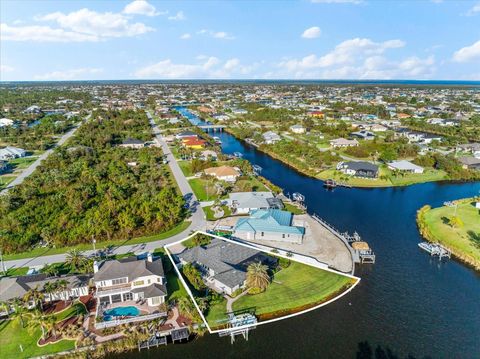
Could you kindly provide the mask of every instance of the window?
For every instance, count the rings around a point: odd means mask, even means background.
[[[264,236],[264,232],[261,232],[261,236],[263,237]]]
[[[282,234],[282,238],[285,238],[285,234]]]
[[[149,278],[147,281],[147,284],[150,284],[151,282],[151,280]]]
[[[154,297],[150,299],[152,300],[151,301],[153,305],[157,305],[160,304],[160,297]]]
[[[160,278],[157,278],[157,282],[160,283],[161,282]]]
[[[127,283],[127,278],[121,278],[117,279],[113,279],[112,281],[112,285],[116,285],[123,284]]]
[[[142,280],[140,281],[136,281],[132,284],[135,286],[140,286],[144,285],[144,281]]]
[[[124,301],[131,300],[133,299],[133,297],[132,293],[124,293],[123,295]]]

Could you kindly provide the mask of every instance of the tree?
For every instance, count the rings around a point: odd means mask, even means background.
[[[255,262],[257,263],[252,263],[248,266],[247,271],[247,275],[246,284],[248,288],[254,289],[258,289],[263,292],[268,286],[270,282],[270,278],[268,274],[268,266],[264,265],[260,262]]]
[[[44,298],[44,294],[38,290],[38,287],[36,287],[31,289],[24,295],[23,300],[26,302],[33,302],[35,307],[40,309],[40,310],[44,309],[42,307],[42,302]]]
[[[24,322],[26,311],[26,309],[24,304],[20,299],[16,298],[15,299],[13,302],[14,310],[14,315],[20,319],[21,324],[22,328],[25,326],[25,320]]]
[[[67,290],[69,286],[69,283],[65,280],[66,279],[56,280],[55,284],[57,291],[62,292]],[[66,305],[66,303],[68,298],[69,297],[65,296],[64,300]]]
[[[45,265],[41,270],[41,272],[47,275],[48,277],[57,276],[59,272],[57,267],[53,264],[45,264]]]
[[[78,271],[80,267],[84,264],[85,258],[85,257],[81,251],[77,249],[71,249],[67,254],[65,263],[69,265],[72,271]]]
[[[203,297],[198,297],[200,298],[196,298],[196,301],[199,308],[202,313],[203,313],[208,309],[209,305],[207,298]]]
[[[47,324],[47,316],[42,313],[39,311],[35,311],[30,321],[29,325],[32,330],[36,330],[39,326],[41,329],[42,333],[42,337],[45,341],[47,330],[46,332]]]
[[[43,292],[46,294],[50,295],[50,296],[57,291],[57,287],[56,282],[46,282],[43,287]]]

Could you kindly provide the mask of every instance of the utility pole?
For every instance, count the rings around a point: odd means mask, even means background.
[[[92,242],[94,254],[95,257],[97,254],[95,245],[96,243],[96,241],[93,235],[92,236]]]
[[[2,269],[4,275],[6,275],[6,270],[5,265],[3,260],[3,256],[1,248],[0,249],[0,261]]]

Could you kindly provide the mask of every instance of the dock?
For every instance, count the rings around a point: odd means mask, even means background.
[[[228,328],[218,333],[220,337],[229,336],[231,337],[231,344],[235,343],[235,338],[242,335],[247,342],[248,340],[249,331],[256,328],[257,319],[255,315],[253,314],[254,310],[252,309],[245,309],[238,312],[227,313],[228,317],[227,322],[227,327]]]
[[[446,258],[450,258],[451,256],[451,251],[441,245],[436,243],[421,242],[417,244],[420,248],[428,253],[432,256],[437,256],[440,258],[438,259]]]
[[[174,329],[161,332],[156,332],[147,340],[138,342],[138,350],[154,348],[159,346],[168,344],[168,337],[169,335],[173,344],[177,341],[181,342],[185,339],[189,340],[190,333],[188,328],[181,328],[179,329]]]

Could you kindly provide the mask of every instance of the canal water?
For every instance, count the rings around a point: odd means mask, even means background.
[[[357,231],[376,253],[376,264],[358,266],[355,274],[363,279],[352,292],[330,305],[297,317],[271,324],[263,325],[252,331],[248,343],[242,337],[231,346],[229,338],[208,335],[187,344],[177,344],[147,351],[126,353],[119,357],[126,359],[167,357],[188,358],[354,358],[361,343],[368,342],[374,351],[378,344],[384,349],[388,347],[401,358],[409,354],[417,358],[480,358],[480,275],[453,260],[441,261],[430,257],[416,246],[421,240],[415,222],[416,210],[426,204],[439,207],[445,201],[479,194],[480,183],[430,183],[398,188],[374,189],[353,189],[339,188],[329,192],[324,189],[321,181],[304,176],[226,133],[215,133],[222,141],[223,151],[228,154],[241,151],[247,160],[262,167],[262,175],[289,193],[299,192],[305,195],[309,212],[317,214],[341,231]]]

